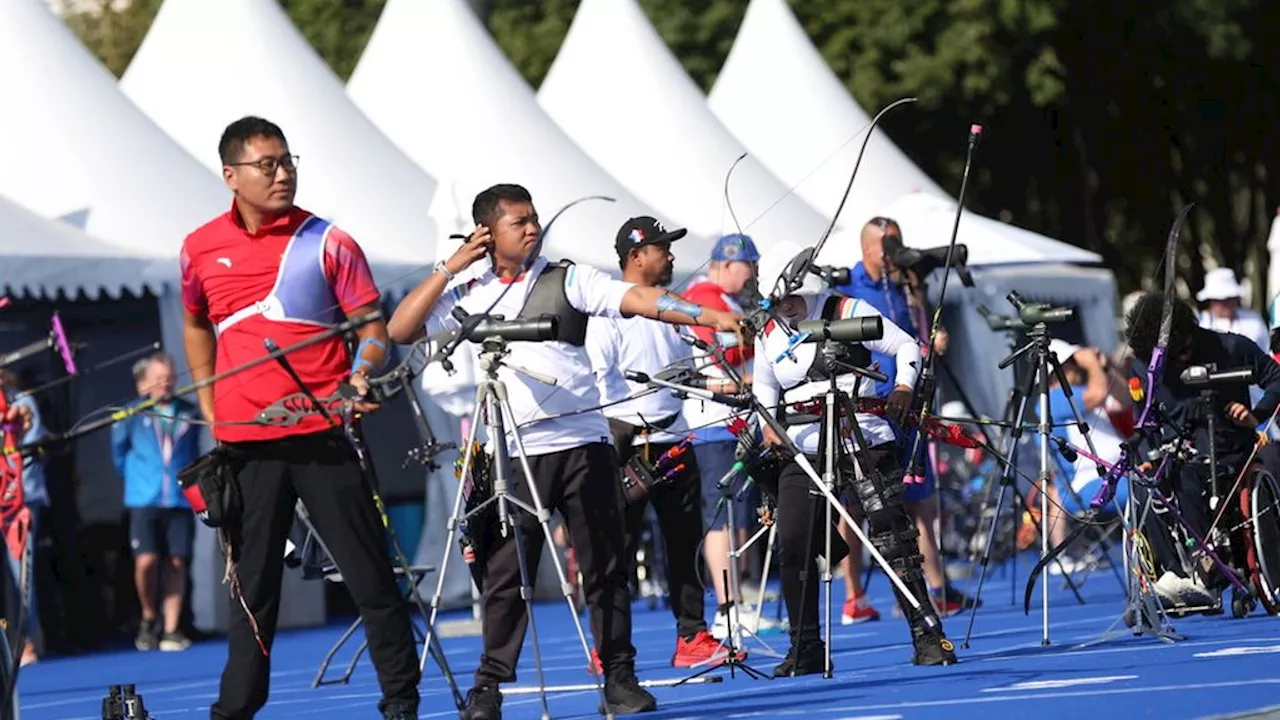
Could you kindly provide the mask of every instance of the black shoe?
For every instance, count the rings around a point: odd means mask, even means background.
[[[390,702],[382,712],[384,720],[417,720],[418,714],[416,707],[408,703],[400,702]]]
[[[465,709],[462,716],[464,720],[501,720],[502,715],[501,710],[502,696],[497,686],[486,686],[482,685],[474,687],[468,691]]]
[[[804,642],[798,651],[794,641],[789,649],[788,653],[782,662],[774,668],[773,677],[787,677],[823,673],[825,664],[825,644],[820,640],[808,642]]]
[[[135,642],[136,649],[140,651],[153,651],[159,648],[161,633],[161,629],[158,618],[150,620],[141,620]]]
[[[915,665],[943,666],[955,664],[958,660],[954,652],[954,644],[940,634],[922,628],[918,631],[913,627],[913,641],[914,651],[912,661]]]
[[[640,685],[631,667],[612,669],[608,674],[605,684],[605,698],[608,705],[608,711],[616,715],[625,715],[657,711],[657,699]]]

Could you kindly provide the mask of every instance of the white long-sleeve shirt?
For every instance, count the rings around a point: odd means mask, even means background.
[[[586,348],[563,342],[508,342],[509,354],[506,359],[510,364],[555,379],[556,385],[552,386],[502,365],[496,376],[506,385],[511,407],[527,454],[532,456],[561,451],[595,442],[612,442],[607,420],[599,408],[601,401]],[[470,314],[485,312],[501,296],[491,313],[512,321],[521,311],[534,281],[549,264],[545,258],[539,257],[528,272],[508,284],[488,269],[471,279],[456,281],[437,301],[425,323],[428,334],[457,329],[461,326],[452,313],[456,306]],[[633,285],[615,280],[593,268],[576,265],[566,271],[564,287],[569,304],[580,312],[596,316],[619,317],[622,298]],[[511,427],[507,427],[508,452],[516,453]]]
[[[693,366],[691,346],[680,339],[677,329],[669,324],[642,317],[620,318],[592,317],[588,324],[586,346],[594,372],[606,416],[638,426],[676,416],[675,422],[663,431],[654,431],[647,440],[656,443],[673,443],[681,441],[689,433],[683,418],[684,402],[669,389],[661,388],[622,402],[617,402],[644,392],[649,386],[627,380],[624,372],[632,370],[654,375],[664,370],[682,365]],[[635,445],[642,445],[646,439],[637,435]]]
[[[788,333],[772,321],[755,341],[753,393],[764,407],[771,411],[781,402],[792,403],[822,397],[830,386],[827,381],[810,381],[807,373],[818,355],[820,343],[801,343],[791,350],[791,356],[783,356],[789,345]],[[898,326],[884,317],[882,339],[861,343],[866,349],[894,357],[897,371],[895,382],[899,385],[912,386],[916,380],[921,354],[919,343]],[[887,421],[876,415],[858,412],[856,419],[867,442],[873,446],[894,441],[894,431]],[[810,455],[817,454],[822,428],[821,422],[788,427],[788,434],[802,452]],[[871,305],[859,299],[841,297],[832,320],[883,315]],[[837,387],[851,395],[856,382],[859,397],[875,397],[875,383],[847,372],[837,377]],[[833,293],[826,292],[805,298],[808,309],[806,320],[821,319],[822,310]]]

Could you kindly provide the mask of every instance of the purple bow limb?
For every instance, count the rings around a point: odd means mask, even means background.
[[[59,315],[55,312],[52,317],[51,325],[57,349],[63,361],[66,372],[70,375],[77,375],[77,370],[73,354],[68,343]]]

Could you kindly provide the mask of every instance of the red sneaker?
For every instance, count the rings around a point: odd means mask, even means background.
[[[842,608],[841,625],[850,625],[870,621],[880,621],[880,613],[870,605],[865,594],[846,600]]]
[[[726,661],[729,657],[727,649],[708,632],[703,630],[694,635],[690,640],[678,637],[676,644],[676,649],[672,659],[672,666],[687,668],[699,665],[718,665]],[[745,660],[747,652],[739,651],[737,655],[738,660]]]

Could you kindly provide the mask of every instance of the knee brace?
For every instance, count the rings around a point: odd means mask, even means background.
[[[873,530],[888,530],[897,526],[896,520],[900,516],[905,518],[904,501],[904,488],[901,480],[889,480],[879,470],[873,469],[868,475],[853,480],[853,489],[856,499]]]
[[[897,575],[907,584],[923,579],[922,566],[923,559],[918,546],[918,533],[913,526],[892,531],[871,534],[869,538]]]

